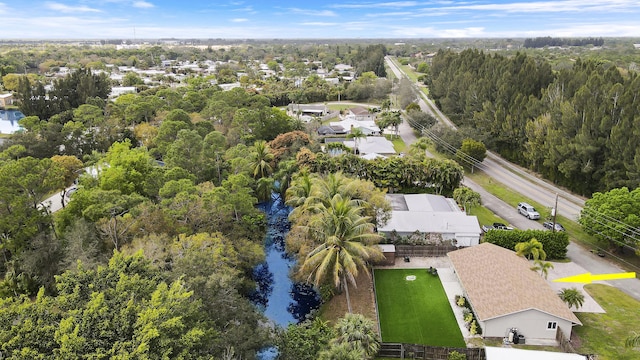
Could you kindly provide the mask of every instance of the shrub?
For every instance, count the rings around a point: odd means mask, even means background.
[[[470,313],[465,314],[464,317],[464,322],[467,323],[471,323],[473,319],[473,314],[469,312]]]
[[[467,358],[465,354],[460,353],[456,351],[453,351],[449,353],[447,359],[450,360],[466,360]]]
[[[477,323],[474,319],[471,323],[469,330],[469,331],[471,335],[475,335],[479,332],[477,330],[478,328]]]
[[[547,260],[556,260],[566,258],[567,248],[569,243],[568,234],[565,232],[554,232],[543,230],[515,230],[511,231],[490,231],[486,233],[484,238],[486,242],[492,243],[507,249],[515,251],[515,244],[522,242],[527,242],[533,238],[541,242],[544,250],[547,255]]]
[[[457,300],[456,302],[459,307],[461,307],[465,306],[466,302],[464,297],[460,296]]]

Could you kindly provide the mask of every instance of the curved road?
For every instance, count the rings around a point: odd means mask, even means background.
[[[584,199],[568,192],[531,174],[527,171],[510,163],[491,152],[483,162],[482,169],[486,174],[507,186],[517,193],[524,194],[542,204],[553,208],[556,194],[559,194],[558,212],[571,219],[576,220],[584,203]],[[518,229],[544,229],[540,222],[529,220],[519,214],[514,207],[508,204],[486,191],[472,180],[465,178],[462,183],[481,195],[483,205]],[[593,274],[615,273],[627,271],[612,263],[595,255],[575,242],[571,242],[568,248],[567,256],[575,263]],[[640,301],[640,279],[619,280],[603,282],[616,287]],[[420,91],[419,104],[423,110],[448,125],[455,128],[452,122]],[[400,135],[407,145],[417,140],[413,129],[404,121],[399,128]],[[406,76],[393,60],[387,57],[387,63],[398,79]]]

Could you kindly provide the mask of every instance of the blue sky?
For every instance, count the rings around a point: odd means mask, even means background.
[[[546,0],[534,1],[496,0],[460,1],[456,0],[426,1],[350,1],[346,0],[304,1],[191,1],[169,0],[60,0],[44,1],[22,0],[0,0],[0,39],[57,39],[61,38],[82,39],[135,38],[139,39],[148,38],[299,38],[454,38],[477,37],[535,37],[542,36],[575,37],[597,36],[608,37],[640,37],[640,0]]]

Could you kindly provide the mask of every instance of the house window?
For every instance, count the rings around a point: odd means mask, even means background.
[[[555,330],[557,327],[557,323],[555,322],[548,322],[547,327],[548,330]]]

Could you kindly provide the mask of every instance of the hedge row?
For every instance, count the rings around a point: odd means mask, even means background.
[[[547,260],[556,260],[565,259],[569,242],[568,234],[565,232],[554,232],[546,230],[514,230],[510,231],[488,231],[484,237],[484,241],[515,251],[515,244],[522,242],[527,242],[534,238],[543,243],[543,249],[547,256]]]

